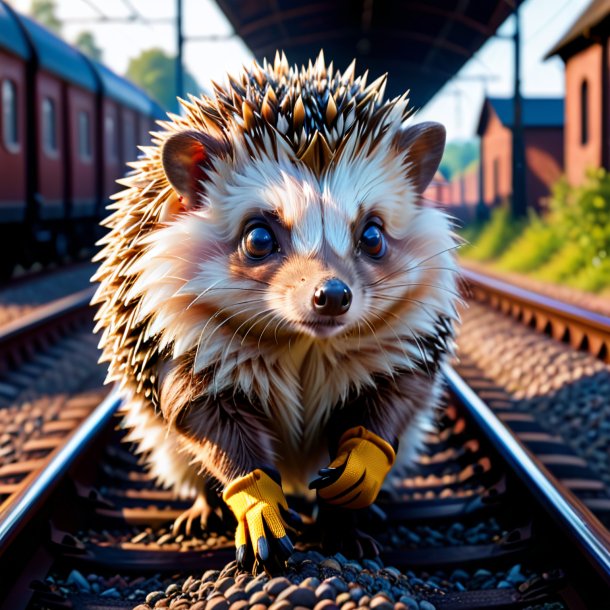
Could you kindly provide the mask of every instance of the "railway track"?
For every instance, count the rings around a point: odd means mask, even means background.
[[[304,534],[284,576],[273,578],[236,573],[229,527],[191,537],[172,535],[168,525],[186,506],[155,486],[121,438],[110,417],[118,403],[112,395],[102,403],[71,446],[62,453],[60,465],[31,493],[36,509],[30,513],[23,502],[10,533],[0,529],[0,573],[7,575],[2,592],[7,608],[73,608],[102,610],[119,607],[158,608],[244,608],[260,604],[281,610],[299,606],[312,608],[359,607],[407,609],[560,608],[603,608],[610,590],[610,538],[607,531],[583,504],[562,487],[475,395],[452,368],[445,371],[449,385],[448,406],[416,467],[394,480],[394,490],[379,503],[388,517],[382,525],[368,524],[382,546],[381,560],[348,560],[343,554],[324,556],[317,551],[315,533]],[[302,512],[311,512],[311,506],[301,503]]]
[[[471,296],[474,300],[511,316],[522,323],[547,334],[556,340],[565,342],[575,349],[583,349],[605,362],[610,363],[610,317],[572,304],[513,285],[498,278],[489,276],[466,268],[460,272],[470,287]]]
[[[37,308],[87,288],[95,267],[92,262],[73,262],[54,269],[43,269],[11,279],[9,283],[0,286],[0,327],[27,314],[32,313]]]
[[[464,275],[470,287],[471,297],[469,310],[465,311],[459,340],[460,354],[459,372],[469,384],[515,432],[525,444],[561,482],[585,503],[606,525],[610,526],[610,378],[608,351],[610,344],[610,319],[600,314],[516,287],[496,278],[465,270]]]
[[[76,429],[85,421],[107,392],[103,387],[103,369],[97,365],[96,341],[92,334],[93,311],[89,305],[93,292],[91,287],[45,303],[45,295],[36,295],[40,304],[31,307],[17,318],[0,325],[0,528],[6,525],[6,516],[21,496],[42,475]],[[68,286],[80,283],[78,276],[53,287],[56,293],[65,291]],[[47,284],[50,278],[39,278]],[[28,285],[27,289],[30,293],[34,289]]]
[[[381,560],[349,560],[343,554],[321,555],[316,544],[320,536],[309,529],[303,534],[285,575],[275,578],[237,573],[234,563],[230,524],[190,536],[171,533],[170,522],[188,506],[154,485],[114,426],[112,415],[119,406],[114,394],[103,400],[94,389],[70,429],[35,466],[12,486],[0,509],[0,594],[3,608],[145,609],[159,607],[222,610],[314,608],[350,610],[369,607],[381,610],[517,608],[556,610],[563,608],[607,608],[610,597],[610,537],[601,520],[610,515],[610,502],[597,473],[559,438],[551,438],[473,358],[465,354],[457,370],[445,369],[450,390],[438,430],[429,436],[424,454],[414,469],[401,475],[380,503],[388,518],[381,524],[374,520],[366,525],[382,546]],[[558,338],[552,324],[567,324],[560,339],[574,341],[569,321],[557,321],[544,311],[531,314],[522,303],[506,306],[507,296],[486,293],[480,284],[473,289],[475,301],[487,302]],[[577,347],[591,349],[588,330]],[[605,358],[604,338],[595,356]],[[307,515],[312,506],[302,502],[299,509]]]

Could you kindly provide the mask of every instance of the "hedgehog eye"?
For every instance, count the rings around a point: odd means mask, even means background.
[[[247,229],[244,234],[242,240],[242,246],[243,250],[249,258],[256,260],[260,260],[268,256],[277,249],[275,238],[270,228],[264,225],[255,225]]]
[[[373,258],[380,258],[386,253],[386,241],[381,228],[378,224],[371,222],[365,226],[359,241],[358,248]]]

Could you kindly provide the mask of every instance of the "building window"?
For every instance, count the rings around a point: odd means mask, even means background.
[[[2,81],[2,133],[4,145],[9,152],[17,152],[19,148],[18,119],[17,90],[16,84],[12,81],[7,79]]]
[[[583,80],[581,87],[580,95],[581,109],[581,145],[586,145],[588,142],[589,129],[588,120],[588,84],[587,80]]]
[[[104,125],[106,141],[106,157],[108,161],[117,162],[119,157],[119,149],[118,145],[119,143],[116,130],[116,121],[114,117],[106,115]]]
[[[85,161],[90,161],[92,158],[92,144],[91,133],[90,116],[88,112],[84,111],[79,111],[78,118],[78,141],[79,157]]]
[[[57,122],[57,112],[55,100],[47,96],[43,101],[42,106],[42,122],[43,148],[48,155],[52,156],[56,156],[58,151]]]

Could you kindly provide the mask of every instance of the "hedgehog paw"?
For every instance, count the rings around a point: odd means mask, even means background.
[[[184,534],[188,536],[192,536],[199,531],[205,531],[211,516],[215,514],[213,510],[210,506],[204,494],[198,494],[192,506],[186,510],[175,519],[172,528],[173,535]]]

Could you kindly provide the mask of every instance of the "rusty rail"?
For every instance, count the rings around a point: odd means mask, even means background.
[[[541,332],[546,332],[555,339],[569,343],[574,349],[583,349],[605,362],[610,363],[610,317],[605,316],[577,306],[565,303],[547,296],[522,288],[496,278],[467,269],[462,269],[461,273],[470,288],[471,298],[513,317]]]
[[[6,370],[45,343],[56,334],[71,326],[92,318],[94,309],[89,305],[96,288],[90,287],[36,308],[31,312],[17,319],[0,326],[0,373]]]
[[[554,477],[539,459],[528,451],[518,438],[476,394],[458,374],[455,370],[447,365],[443,365],[443,373],[449,388],[474,420],[479,428],[540,503],[546,513],[552,516],[567,535],[608,586],[610,586],[610,533],[588,508]]]

